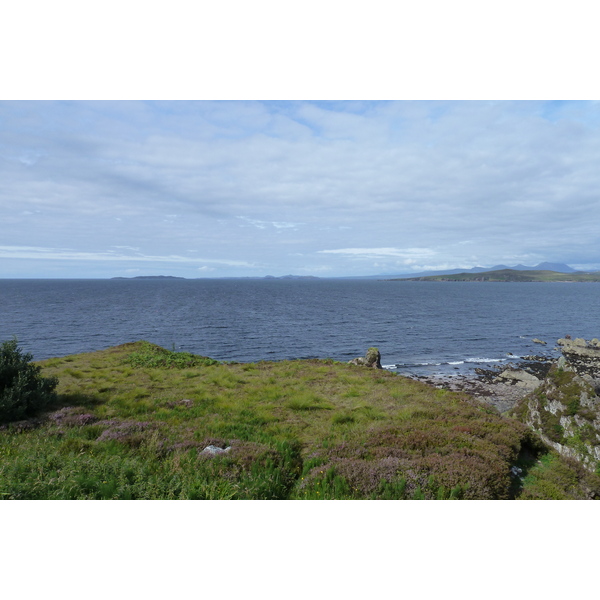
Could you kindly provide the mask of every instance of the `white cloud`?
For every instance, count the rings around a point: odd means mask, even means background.
[[[429,258],[437,253],[429,248],[411,248],[401,249],[390,247],[392,248],[349,248],[329,250],[321,250],[317,253],[326,254],[337,254],[351,257],[355,257],[369,259],[377,258],[396,257],[403,258],[407,261],[411,262],[417,259]]]
[[[288,222],[280,221],[268,221],[253,219],[243,216],[238,216],[237,218],[247,222],[252,225],[260,229],[265,229],[269,226],[273,227],[277,229],[293,229],[305,224],[301,223]]]
[[[140,252],[140,248],[139,247],[123,246],[118,245],[113,247],[119,250],[128,250],[132,252]]]
[[[245,261],[224,259],[194,258],[175,255],[160,256],[156,255],[129,255],[117,254],[113,251],[103,252],[84,252],[68,249],[63,249],[36,247],[0,246],[0,258],[56,260],[107,262],[117,261],[161,263],[181,263],[193,265],[199,262],[238,267],[255,268],[255,264]]]
[[[102,261],[133,260],[190,265],[191,273],[208,264],[243,276],[247,268],[273,275],[330,266],[334,275],[372,274],[374,269],[428,268],[443,263],[451,266],[508,264],[511,256],[589,265],[599,264],[600,178],[600,119],[593,103],[489,102],[277,102],[193,102],[189,103],[87,102],[0,102],[0,118],[4,122],[0,169],[0,216],[5,258],[19,256],[25,277],[28,261],[51,255],[63,260],[90,261],[92,271]],[[192,248],[197,259],[184,258]]]

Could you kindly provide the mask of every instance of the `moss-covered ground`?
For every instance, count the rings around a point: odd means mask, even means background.
[[[514,419],[506,418],[466,395],[445,391],[381,370],[317,360],[225,364],[184,353],[170,352],[143,341],[95,352],[39,362],[44,376],[58,376],[58,404],[36,418],[3,426],[0,430],[0,497],[6,499],[491,499],[555,497],[579,498],[595,488],[600,496],[600,480],[548,453],[530,430]],[[521,466],[523,481],[510,473],[513,466]],[[211,445],[223,451],[209,455],[202,450]],[[542,482],[558,471],[550,486]]]

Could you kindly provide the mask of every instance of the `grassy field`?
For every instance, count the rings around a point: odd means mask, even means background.
[[[590,489],[600,491],[600,478],[549,452],[527,427],[466,396],[435,388],[385,371],[330,361],[305,360],[226,365],[192,354],[171,352],[143,341],[95,352],[41,361],[42,375],[59,377],[58,404],[36,418],[0,427],[0,499],[453,499],[586,498]],[[512,466],[522,468],[521,479],[510,474]],[[202,452],[211,445],[217,454]]]

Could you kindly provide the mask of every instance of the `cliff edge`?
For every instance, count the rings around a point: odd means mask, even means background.
[[[600,468],[600,342],[596,339],[591,340],[563,338],[557,341],[563,355],[553,364],[544,380],[532,391],[516,404],[511,414],[539,434],[543,441],[564,456],[578,460],[589,470],[598,472]]]

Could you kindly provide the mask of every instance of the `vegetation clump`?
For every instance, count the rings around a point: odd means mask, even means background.
[[[186,368],[202,366],[210,366],[218,364],[218,361],[207,357],[200,356],[185,352],[180,352],[170,351],[147,342],[142,342],[137,350],[129,355],[126,360],[132,366],[144,368]]]
[[[521,498],[535,500],[547,499],[560,500],[566,499],[570,500],[577,499],[587,500],[600,498],[600,476],[596,473],[589,472],[580,461],[553,453],[547,453],[535,464],[524,479]]]
[[[31,354],[23,352],[19,347],[16,339],[3,342],[0,346],[0,424],[21,419],[31,416],[44,407],[53,402],[56,398],[54,391],[58,384],[57,377],[42,377],[40,373],[42,368],[31,363],[33,358]]]

